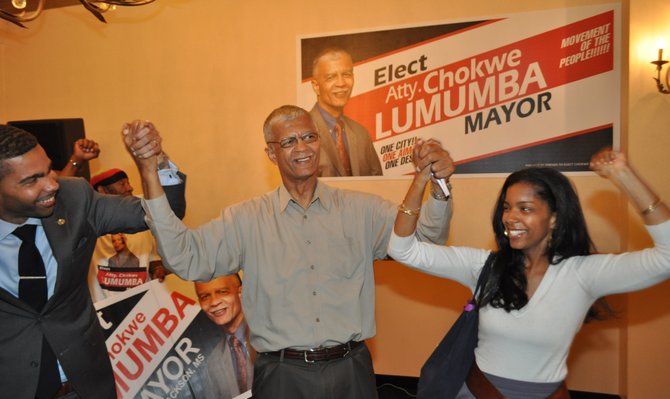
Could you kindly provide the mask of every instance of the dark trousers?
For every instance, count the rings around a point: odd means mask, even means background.
[[[377,394],[375,377],[370,353],[367,347],[363,344],[354,349],[345,358],[313,363],[307,363],[303,360],[283,359],[279,356],[259,353],[254,363],[253,399],[377,399]]]

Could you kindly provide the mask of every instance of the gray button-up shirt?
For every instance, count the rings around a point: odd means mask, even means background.
[[[374,305],[375,299],[373,260],[386,258],[388,243],[397,211],[396,204],[371,194],[334,188],[319,180],[313,200],[305,210],[294,201],[283,185],[271,192],[226,208],[219,217],[195,229],[189,229],[173,215],[164,197],[144,202],[148,223],[158,243],[159,251],[165,264],[179,276],[188,280],[207,281],[214,277],[244,270],[243,308],[251,333],[251,343],[258,352],[274,351],[286,348],[304,349],[336,345],[350,341],[367,339],[375,335]],[[440,201],[430,198],[423,206],[416,234],[420,239],[442,244],[446,241],[451,213],[451,201]]]

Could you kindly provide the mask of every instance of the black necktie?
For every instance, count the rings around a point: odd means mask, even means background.
[[[16,229],[12,234],[21,239],[22,243],[19,249],[18,263],[19,279],[19,299],[40,312],[47,301],[47,289],[46,272],[43,260],[35,244],[36,225],[25,225]],[[56,357],[45,338],[43,338],[39,380],[36,394],[36,398],[52,398],[61,386]]]
[[[22,240],[19,252],[18,260],[19,282],[19,298],[39,312],[47,301],[47,290],[46,273],[44,264],[40,254],[35,244],[35,237],[36,225],[23,225],[15,230],[12,234]]]

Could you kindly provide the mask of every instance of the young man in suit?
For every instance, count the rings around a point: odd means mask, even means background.
[[[70,398],[116,398],[115,382],[103,335],[90,298],[86,282],[91,255],[98,236],[115,232],[134,232],[146,229],[142,207],[138,198],[101,195],[94,192],[88,182],[80,178],[58,178],[51,168],[51,161],[33,135],[16,127],[0,125],[0,321],[0,383],[3,397],[22,399],[65,397]],[[142,140],[134,143],[133,150],[138,157],[151,157],[161,152],[160,139],[157,134],[150,134]],[[183,215],[185,207],[183,183],[165,188],[175,211]]]
[[[312,87],[317,97],[317,101],[310,113],[320,136],[321,150],[318,176],[322,177],[343,176],[369,176],[382,175],[382,168],[370,135],[366,128],[343,114],[344,108],[350,98],[354,83],[353,62],[351,56],[344,50],[340,48],[329,48],[321,51],[313,62],[313,72]]]

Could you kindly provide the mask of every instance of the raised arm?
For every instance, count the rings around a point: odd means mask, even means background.
[[[158,175],[158,167],[161,160],[159,157],[162,153],[161,138],[155,127],[151,122],[138,120],[124,124],[122,128],[123,139],[127,149],[131,155],[137,166],[141,177],[144,196],[145,199],[152,199],[157,198],[163,195],[164,191]]]
[[[613,150],[609,148],[606,148],[593,155],[590,164],[591,169],[601,176],[609,179],[622,190],[626,193],[633,206],[639,211],[645,224],[650,225],[655,225],[660,224],[666,221],[670,218],[670,210],[660,198],[641,178],[637,173],[629,164],[624,154]]]
[[[87,162],[98,157],[100,153],[100,149],[98,143],[93,140],[87,139],[79,139],[74,142],[73,151],[67,163],[59,173],[60,176],[66,176],[73,177],[77,175],[77,173],[84,162]]]
[[[413,234],[416,229],[425,189],[428,182],[435,179],[445,179],[446,182],[454,171],[453,163],[448,153],[441,146],[436,140],[423,140],[419,139],[415,145],[413,151],[413,157],[417,172],[410,186],[403,202],[399,207],[394,228],[395,233],[400,236],[407,236]],[[431,189],[431,196],[437,199],[448,200],[434,180]]]

